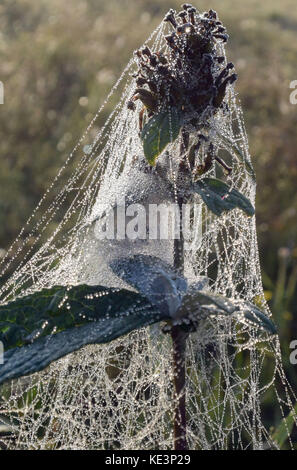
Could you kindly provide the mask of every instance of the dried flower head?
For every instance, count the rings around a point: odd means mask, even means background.
[[[217,13],[212,10],[202,14],[189,4],[184,4],[181,12],[177,13],[173,10],[169,11],[163,21],[170,23],[173,29],[172,33],[165,36],[168,47],[164,52],[152,53],[148,46],[135,53],[138,69],[136,82],[138,87],[128,105],[129,109],[133,109],[131,102],[140,99],[144,105],[148,118],[169,107],[176,107],[183,115],[184,125],[190,124],[196,128],[211,114],[215,114],[219,108],[223,107],[227,85],[233,83],[237,77],[233,71],[234,67],[232,63],[226,63],[225,58],[218,54],[216,46],[217,42],[226,42],[228,38],[226,31],[217,17]]]

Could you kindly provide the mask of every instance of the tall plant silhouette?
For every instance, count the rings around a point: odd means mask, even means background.
[[[178,233],[174,242],[172,265],[152,256],[144,255],[120,256],[109,264],[112,272],[126,283],[127,288],[81,284],[61,284],[32,291],[21,296],[16,295],[0,306],[0,337],[5,349],[4,365],[0,367],[0,383],[42,370],[52,362],[88,344],[106,343],[139,328],[162,322],[164,334],[170,333],[172,339],[174,406],[174,448],[178,450],[187,449],[186,370],[187,340],[192,332],[199,331],[201,321],[206,318],[219,319],[229,316],[235,322],[272,335],[276,332],[274,324],[257,304],[234,295],[224,296],[216,293],[203,282],[193,284],[187,277],[184,267],[184,237],[182,223],[183,206],[198,196],[213,217],[222,218],[231,211],[241,211],[248,217],[254,217],[254,207],[248,198],[232,184],[212,176],[217,164],[228,178],[232,173],[232,167],[218,154],[216,143],[212,137],[212,122],[217,114],[228,116],[230,112],[228,92],[237,78],[233,66],[220,52],[220,44],[225,43],[229,36],[214,10],[202,14],[189,4],[184,4],[181,12],[170,11],[163,20],[171,25],[173,31],[165,37],[167,49],[152,51],[148,45],[135,53],[137,68],[134,74],[136,88],[127,101],[128,109],[135,112],[138,100],[144,105],[139,113],[139,128],[147,172],[166,181],[167,187],[175,199],[180,213]],[[254,174],[251,165],[241,150],[225,136],[221,135],[221,139],[230,145],[253,180]],[[170,163],[175,159],[174,178],[169,179]],[[200,151],[203,146],[205,157],[202,162]]]

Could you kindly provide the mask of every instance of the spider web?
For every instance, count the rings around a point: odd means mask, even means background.
[[[3,277],[13,262],[18,266],[0,290],[2,301],[58,284],[71,285],[82,283],[116,286],[123,284],[109,269],[110,261],[122,255],[131,256],[137,254],[151,255],[173,264],[173,240],[99,240],[96,234],[97,222],[114,202],[124,197],[129,204],[173,202],[175,198],[154,171],[145,171],[142,145],[138,133],[138,115],[125,107],[136,87],[132,74],[137,66],[132,58],[120,78],[10,249],[1,265]],[[173,449],[172,421],[174,406],[172,361],[170,336],[162,333],[160,325],[135,331],[109,344],[88,346],[54,363],[43,372],[4,384],[1,388],[0,419],[9,425],[11,432],[1,440],[6,448],[15,449]],[[189,449],[278,449],[270,436],[269,427],[274,424],[268,402],[274,402],[274,413],[279,421],[292,410],[295,397],[284,375],[278,336],[261,335],[253,328],[240,325],[228,318],[218,319],[212,317],[202,321],[197,331],[190,334],[186,353],[187,376],[186,388]],[[263,294],[254,218],[249,218],[237,209],[218,217],[214,216],[197,196],[196,202],[197,212],[193,230],[185,252],[185,275],[193,281],[207,277],[210,290],[235,298],[241,298],[256,303],[270,316]],[[233,168],[227,181],[254,202],[256,189],[242,113],[234,88],[230,86],[227,93],[227,107],[208,119],[203,132]],[[122,90],[121,97],[103,127],[94,135],[97,119],[116,90]],[[167,51],[164,35],[168,27],[162,22],[147,41],[152,51]],[[169,177],[174,182],[176,176],[174,162],[178,160],[180,142],[178,138],[160,158],[160,162],[169,157]],[[75,169],[63,187],[59,183],[75,157]],[[202,145],[197,158],[203,163],[207,152],[207,145]],[[210,176],[220,176],[218,166],[210,170]],[[48,236],[47,231],[57,219],[61,220]],[[225,56],[224,45],[218,44],[219,54]],[[136,112],[142,110],[138,101]],[[38,249],[38,243],[46,239]]]

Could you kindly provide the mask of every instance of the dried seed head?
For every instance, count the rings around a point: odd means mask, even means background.
[[[232,84],[238,79],[238,75],[236,73],[232,74],[229,78],[229,83]]]
[[[175,41],[176,34],[174,33],[170,35],[168,35],[164,37],[168,44],[170,48],[174,50],[175,52],[177,49],[177,47]]]
[[[138,77],[136,80],[137,87],[138,86],[140,87],[147,83],[147,80],[146,79],[142,77]]]
[[[159,65],[158,64],[157,71],[161,74],[166,76],[170,75],[170,73],[168,67],[169,66]]]
[[[175,12],[172,8],[167,14],[164,19],[165,22],[170,22],[175,29],[177,27],[177,23],[175,17]]]
[[[227,86],[233,83],[236,79],[236,75],[231,73],[235,66],[231,63],[225,64],[225,57],[219,54],[218,40],[226,41],[228,37],[222,24],[217,19],[216,13],[212,10],[202,14],[189,4],[183,4],[183,10],[177,14],[174,10],[170,10],[164,20],[171,23],[175,30],[172,34],[164,36],[165,41],[169,47],[156,51],[151,51],[147,46],[142,49],[139,60],[137,60],[138,70],[136,85],[139,87],[136,91],[133,99],[140,99],[145,106],[145,112],[148,117],[173,106],[178,108],[183,115],[185,131],[191,132],[204,126],[205,122],[220,109],[225,109],[225,99]],[[136,55],[139,59],[139,50]],[[180,24],[176,23],[180,19]]]
[[[168,61],[166,57],[160,53],[157,53],[156,56],[157,56],[160,63],[163,64],[163,65],[168,63]]]
[[[209,18],[216,19],[217,19],[217,15],[216,11],[215,11],[211,9],[210,9],[208,13],[209,17]]]
[[[158,63],[159,62],[158,57],[156,54],[152,54],[150,57],[149,62],[150,60],[150,65],[154,67],[156,67]]]
[[[153,81],[149,81],[147,82],[150,89],[153,93],[157,94],[158,92],[158,88],[155,82]]]
[[[195,32],[195,30],[193,24],[189,23],[185,23],[185,24],[178,26],[176,30],[179,35],[184,34],[190,34]]]
[[[130,99],[127,103],[127,108],[130,110],[135,111],[136,107],[135,102],[131,100]]]
[[[183,3],[182,8],[187,11],[188,9],[192,8],[192,5],[190,4],[186,4],[188,3],[184,4]]]
[[[175,42],[175,35],[174,33],[170,35],[168,35],[164,37],[166,41],[170,44],[174,44]]]
[[[195,13],[197,12],[196,8],[190,8],[188,11],[191,23],[194,25],[195,23]]]
[[[229,37],[228,36],[227,34],[214,34],[213,36],[218,39],[222,39],[223,42],[227,42]]]
[[[139,58],[143,57],[142,56],[141,51],[139,50],[135,50],[134,52],[134,56],[135,55]]]
[[[183,20],[183,23],[187,23],[187,12],[185,11],[183,11],[179,13],[178,16],[180,18]]]
[[[145,56],[151,57],[152,54],[148,46],[144,47],[141,51],[142,55],[147,55]]]

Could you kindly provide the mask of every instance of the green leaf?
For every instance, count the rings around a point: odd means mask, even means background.
[[[205,203],[213,213],[219,216],[225,211],[229,211],[235,208],[238,208],[244,211],[249,217],[255,214],[254,208],[249,200],[237,190],[231,187],[223,181],[213,178],[205,178],[198,181],[194,184],[194,191],[199,193]]]
[[[202,316],[216,316],[220,315],[233,317],[244,324],[255,326],[272,334],[276,334],[276,328],[273,322],[268,318],[266,314],[252,303],[240,300],[230,299],[218,294],[202,291],[194,291],[186,294],[183,299],[182,305],[176,315],[176,319],[180,320],[184,318],[188,318],[199,319],[199,316],[202,312]]]
[[[174,107],[167,111],[163,111],[155,115],[147,122],[142,131],[141,137],[143,142],[144,153],[147,160],[150,165],[155,165],[157,158],[169,143],[174,141],[178,137],[182,122],[181,115],[177,108]]]
[[[230,148],[231,147],[232,149],[239,158],[244,164],[250,175],[255,182],[256,180],[256,176],[253,168],[251,164],[247,159],[242,150],[234,143],[228,138],[222,134],[218,132],[219,137],[220,137],[225,144]],[[228,151],[230,151],[229,148]]]
[[[0,383],[6,380],[15,378],[41,370],[54,361],[78,349],[87,344],[106,343],[135,329],[155,323],[166,317],[142,295],[128,290],[95,286],[79,285],[70,287],[58,286],[25,296],[0,307],[0,339],[4,345],[4,364],[0,366]]]
[[[128,258],[119,258],[112,261],[110,266],[114,273],[124,280],[142,294],[166,316],[173,316],[177,309],[181,303],[181,299],[187,288],[187,282],[185,278],[177,273],[172,267],[162,260],[157,257],[139,254]]]
[[[283,418],[278,426],[275,430],[271,437],[272,441],[277,445],[279,449],[281,449],[288,439],[292,432],[294,424],[296,420],[297,406],[297,402],[294,407],[290,413],[284,418]]]

